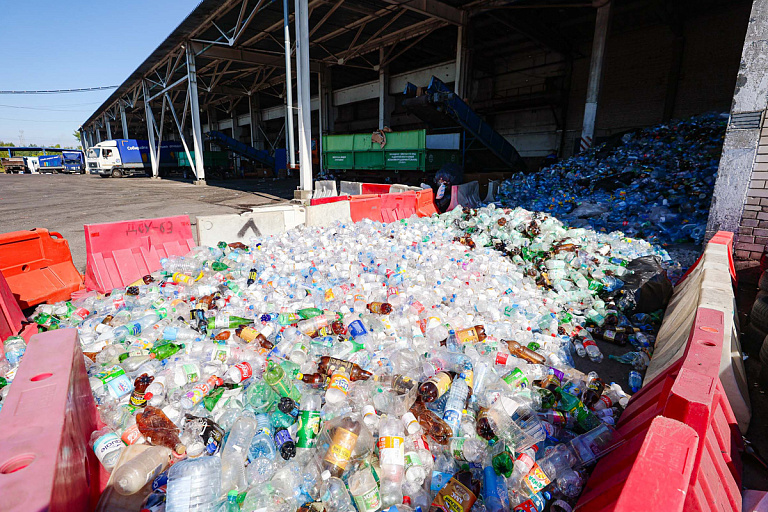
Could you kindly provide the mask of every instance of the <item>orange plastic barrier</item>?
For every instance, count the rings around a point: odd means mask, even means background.
[[[2,273],[0,273],[0,341],[4,340],[10,336],[16,335],[21,331],[22,323],[25,319],[24,315],[16,301]]]
[[[421,217],[431,216],[438,213],[434,201],[434,192],[430,187],[429,189],[425,189],[416,192],[417,201],[416,208],[416,213]]]
[[[381,217],[384,222],[395,222],[395,221],[408,218],[416,213],[417,198],[415,192],[404,192],[395,194],[381,194]]]
[[[101,486],[100,464],[88,444],[90,434],[98,427],[98,416],[84,364],[76,329],[64,329],[34,335],[31,339],[0,414],[0,508],[6,512],[52,512],[87,511],[95,506]]]
[[[69,299],[70,295],[83,287],[82,277],[73,264],[68,242],[59,233],[40,228],[0,234],[0,268],[14,297],[22,309],[28,308],[44,302],[55,302]]]
[[[685,354],[682,358],[633,396],[617,426],[624,437],[635,441],[615,451],[600,461],[591,476],[575,510],[587,511],[618,510],[626,511],[635,510],[725,510],[742,511],[740,453],[743,448],[737,422],[721,384],[719,374],[722,346],[726,332],[723,312],[699,306],[688,340]],[[665,451],[656,439],[648,449],[669,469],[650,473],[634,467],[642,464],[638,459],[638,439],[644,442],[649,438],[651,423],[659,416],[674,419],[689,426],[699,436],[695,455],[680,448]],[[639,506],[633,495],[643,495],[652,489],[665,485],[666,480],[679,476],[678,468],[683,467],[682,460],[689,457],[693,460],[692,471],[686,487],[684,505],[680,506],[678,493],[667,494],[667,500],[652,508]],[[630,480],[625,477],[633,472],[644,476]],[[628,506],[619,507],[623,502]]]
[[[387,184],[367,183],[362,183],[362,187],[361,187],[363,195],[372,194],[388,194],[390,191],[391,185]]]
[[[313,206],[321,204],[334,203],[332,202],[346,201],[350,200],[351,196],[347,195],[342,195],[338,196],[331,196],[322,198],[312,199],[310,201],[310,205]]]
[[[136,220],[102,224],[85,225],[87,264],[85,279],[86,287],[103,292],[125,287],[146,275],[161,268],[160,260],[174,256],[183,256],[196,246],[192,236],[189,216],[181,216]]]
[[[382,222],[381,205],[381,199],[379,195],[373,194],[366,194],[368,195],[352,196],[350,200],[350,215],[353,222],[357,222],[363,219],[370,219],[378,222]]]

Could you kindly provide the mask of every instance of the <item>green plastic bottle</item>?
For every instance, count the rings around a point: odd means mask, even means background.
[[[154,347],[150,351],[150,357],[154,358],[158,360],[163,360],[168,358],[175,354],[186,346],[183,344],[177,344],[170,342],[172,343],[167,343]]]
[[[305,308],[297,311],[297,314],[303,319],[309,319],[323,314],[323,310],[316,308]]]
[[[219,329],[230,329],[235,328],[241,325],[249,325],[253,323],[253,320],[237,316],[226,314],[218,314],[217,316],[208,319],[208,330]]]
[[[267,383],[276,393],[282,397],[289,397],[296,402],[300,401],[301,394],[294,384],[292,379],[281,366],[270,360],[267,365],[267,369],[264,375],[264,379]]]

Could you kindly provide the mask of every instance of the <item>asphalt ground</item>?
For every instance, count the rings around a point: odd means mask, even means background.
[[[147,177],[103,178],[96,175],[28,174],[0,174],[0,233],[37,228],[44,228],[61,233],[68,241],[75,265],[80,272],[85,272],[86,262],[84,224],[91,224],[189,214],[192,224],[193,237],[197,238],[196,215],[228,214],[246,212],[255,206],[280,203],[292,198],[298,183],[298,179],[243,179],[209,182],[208,186],[195,186],[188,180],[166,179],[154,180]]]

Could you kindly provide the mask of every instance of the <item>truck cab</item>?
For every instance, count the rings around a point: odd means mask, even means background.
[[[88,172],[92,174],[98,174],[102,177],[119,177],[145,174],[150,170],[149,157],[149,147],[147,141],[142,141],[130,139],[119,139],[103,141],[89,148],[86,156]]]
[[[38,157],[24,157],[27,168],[30,174],[39,174],[39,164]]]

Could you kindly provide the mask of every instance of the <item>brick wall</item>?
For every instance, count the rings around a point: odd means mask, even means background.
[[[738,260],[758,260],[761,256],[764,249],[768,243],[768,117],[764,115],[763,118],[758,149],[755,159],[742,215],[736,239],[734,257]]]

